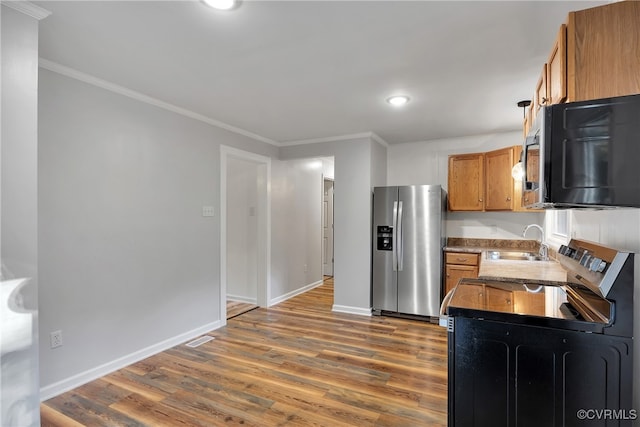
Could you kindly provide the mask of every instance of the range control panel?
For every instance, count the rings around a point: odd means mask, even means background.
[[[572,239],[568,244],[560,247],[557,256],[557,260],[567,272],[567,282],[583,285],[601,297],[607,298],[614,285],[619,282],[618,277],[629,257],[633,257],[633,253],[603,246],[598,243],[575,239]]]
[[[604,273],[608,265],[606,261],[598,257],[587,249],[585,248],[573,248],[565,245],[561,245],[558,251],[559,255],[576,260],[581,265],[590,271],[600,273]]]

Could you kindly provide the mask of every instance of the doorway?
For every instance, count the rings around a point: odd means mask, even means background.
[[[220,243],[221,276],[220,285],[220,319],[225,325],[227,317],[227,298],[261,306],[267,308],[269,299],[270,253],[270,201],[268,188],[271,172],[271,159],[266,157],[221,145],[221,152]]]
[[[322,225],[323,223],[322,238],[322,262],[323,276],[329,276],[333,277],[334,273],[334,223],[333,219],[334,187],[334,183],[333,179],[324,178],[323,182]]]

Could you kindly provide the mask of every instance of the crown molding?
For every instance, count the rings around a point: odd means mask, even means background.
[[[311,144],[353,140],[364,138],[368,138],[383,146],[388,148],[390,144],[373,132],[366,132],[329,137],[309,139],[285,142],[279,142],[211,118],[175,105],[157,99],[105,80],[93,76],[44,58],[39,58],[39,67],[65,76],[136,100],[187,117],[194,119],[231,132],[278,147],[282,147]],[[7,2],[1,4],[16,3],[29,3],[15,1]]]
[[[373,132],[363,132],[360,133],[328,137],[309,139],[285,142],[281,142],[280,146],[284,147],[302,145],[331,142],[352,140],[364,138],[369,138],[382,145],[388,148],[388,143],[381,138]]]
[[[39,6],[27,1],[8,1],[2,0],[1,4],[38,20],[42,20],[52,14],[52,12]]]
[[[194,119],[225,130],[262,142],[279,147],[281,144],[275,141],[225,123],[194,112],[157,99],[116,84],[110,82],[43,58],[39,58],[39,67],[83,82],[154,106],[187,117]]]
[[[375,133],[373,132],[371,132],[371,138],[379,144],[387,148],[389,148],[389,146],[388,142]]]

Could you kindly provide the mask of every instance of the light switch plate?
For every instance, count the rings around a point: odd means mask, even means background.
[[[202,216],[205,217],[213,217],[214,215],[214,207],[212,206],[203,206],[202,209]]]

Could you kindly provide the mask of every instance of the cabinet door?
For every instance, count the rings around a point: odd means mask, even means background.
[[[640,93],[640,53],[640,1],[622,1],[570,13],[567,22],[567,49],[568,101],[579,101]]]
[[[531,103],[526,109],[523,124],[523,140],[527,136],[531,128],[533,121],[535,118],[533,115],[533,106]]]
[[[485,306],[486,310],[492,311],[507,312],[513,312],[513,293],[507,290],[496,288],[486,285],[485,288]]]
[[[545,106],[548,102],[547,85],[547,64],[544,64],[539,78],[535,89],[533,103],[533,112],[535,118],[541,106]]]
[[[468,283],[463,286],[455,290],[455,298],[457,302],[465,306],[465,307],[480,310],[484,309],[485,296],[484,298],[484,284],[470,284]]]
[[[479,259],[478,261],[479,253],[455,252],[446,252],[445,257],[445,264],[454,264],[476,266],[479,264]]]
[[[511,174],[511,171],[514,164],[514,147],[507,148],[485,153],[485,177],[486,181],[485,210],[513,210],[514,204],[513,200],[514,194],[514,180]]]
[[[563,24],[560,29],[550,55],[547,65],[547,92],[550,104],[557,104],[565,101],[567,94],[567,75],[566,56],[567,52],[566,45],[566,25]]]
[[[517,313],[533,315],[544,316],[546,312],[546,306],[545,295],[542,293],[538,293],[523,291],[513,291],[513,312]]]
[[[525,206],[531,203],[531,199],[532,197],[531,193],[526,193],[523,197],[523,190],[524,178],[520,180],[513,179],[514,188],[513,199],[513,210],[517,212],[540,212],[543,210],[537,209],[527,209]],[[514,162],[519,161],[522,151],[522,146],[514,146]],[[535,156],[535,159],[529,159],[536,165],[529,166],[529,169],[538,165],[538,156]],[[532,176],[530,172],[529,176]],[[536,171],[537,176],[537,168]]]
[[[460,280],[464,278],[478,278],[478,266],[463,265],[459,265],[447,264],[445,267],[445,294],[455,287]]]
[[[449,157],[448,184],[448,194],[449,210],[454,211],[482,211],[484,207],[484,155],[481,153],[455,155]]]

